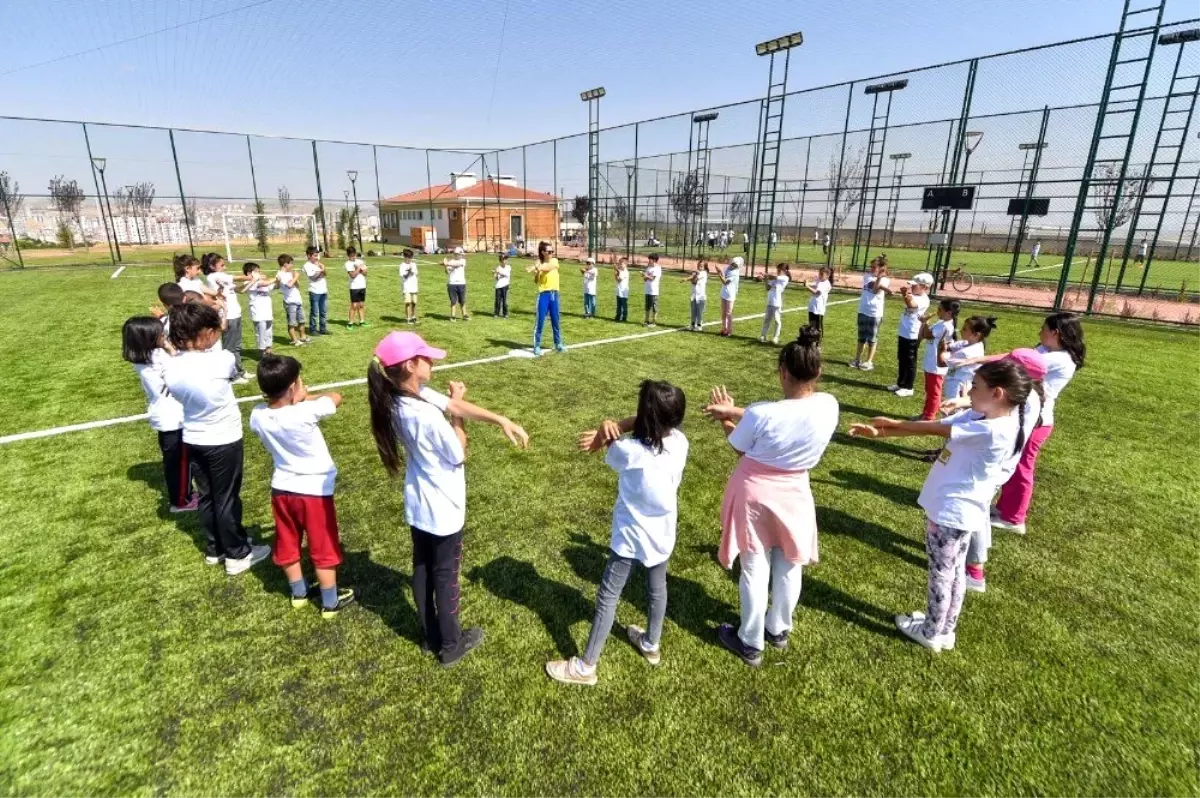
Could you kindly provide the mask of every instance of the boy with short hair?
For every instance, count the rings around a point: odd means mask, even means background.
[[[305,316],[303,306],[303,299],[298,285],[299,279],[294,267],[294,259],[289,254],[280,254],[277,259],[280,271],[276,274],[276,280],[281,287],[287,321],[289,337],[293,346],[307,345],[311,339],[304,335]],[[311,322],[310,330],[315,331],[315,322]]]
[[[413,258],[413,250],[405,248],[402,253],[403,259],[399,267],[399,273],[402,284],[402,292],[404,297],[406,317],[406,323],[417,324],[418,280],[418,267]]]
[[[359,256],[355,247],[351,246],[346,249],[347,259],[345,266],[349,278],[350,306],[348,328],[356,326],[367,327],[365,317],[366,282],[367,266]]]
[[[662,272],[661,268],[658,264],[659,258],[658,253],[651,253],[649,257],[649,262],[643,273],[645,296],[645,327],[657,327],[657,317],[659,301],[660,283]]]
[[[508,295],[511,282],[511,267],[508,262],[509,254],[500,254],[498,264],[495,268],[493,273],[495,281],[494,317],[508,318]]]
[[[319,594],[324,619],[334,618],[357,598],[354,589],[337,588],[337,568],[343,561],[333,495],[337,471],[318,425],[319,420],[334,415],[343,398],[337,393],[309,395],[301,377],[301,364],[292,357],[269,355],[262,358],[257,373],[258,383],[267,401],[252,409],[249,425],[271,456],[275,466],[271,481],[272,507],[276,530],[273,561],[282,568],[289,583],[292,607],[300,610]],[[305,537],[319,585],[311,591],[304,577],[301,562],[301,542]]]
[[[307,261],[304,266],[304,270],[309,282],[310,311],[309,316],[309,330],[312,335],[327,335],[327,306],[328,290],[325,265],[319,261],[320,249],[315,246],[307,246],[306,251]]]
[[[584,309],[584,318],[594,318],[596,314],[597,282],[598,274],[595,258],[589,256],[580,270],[583,277]]]
[[[250,317],[255,330],[256,346],[264,356],[272,354],[273,332],[273,309],[271,292],[279,283],[278,278],[268,280],[262,273],[258,263],[248,262],[243,267],[243,272],[247,279],[243,290],[249,295]]]

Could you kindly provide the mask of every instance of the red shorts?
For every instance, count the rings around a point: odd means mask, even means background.
[[[342,563],[342,552],[333,496],[313,496],[272,490],[272,507],[275,520],[276,532],[273,559],[276,565],[287,566],[301,561],[301,540],[306,534],[310,558],[315,567],[326,569],[334,568]]]

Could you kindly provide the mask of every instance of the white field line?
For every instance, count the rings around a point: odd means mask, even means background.
[[[123,265],[116,269],[111,275],[110,279],[115,279],[120,276],[120,274],[127,268]]]
[[[1017,270],[1016,274],[1020,274],[1045,270],[1062,268],[1063,263],[1049,266],[1042,266]]]
[[[96,429],[123,424],[148,420],[148,414],[119,417],[0,436],[0,445]],[[624,342],[683,332],[688,328],[673,327],[665,329],[579,343],[569,346],[571,350]],[[445,371],[466,367],[494,363],[514,358],[530,357],[531,349],[517,349],[504,354],[478,359],[443,364],[433,367],[433,371]],[[315,392],[366,384],[365,376],[351,379],[309,386]],[[262,396],[256,394],[237,398],[239,404],[262,401]],[[762,318],[766,313],[758,313],[733,318],[738,322]],[[829,306],[845,304],[859,301],[855,298],[827,302]],[[805,311],[807,305],[783,309],[782,314]],[[719,326],[720,321],[709,321],[702,326]]]

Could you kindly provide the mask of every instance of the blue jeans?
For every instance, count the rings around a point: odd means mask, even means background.
[[[615,319],[616,321],[621,322],[627,321],[628,315],[628,297],[617,297],[616,302],[617,307]]]
[[[562,345],[559,310],[559,291],[544,291],[538,294],[537,313],[534,335],[534,348],[540,348],[545,319],[549,314],[553,333],[554,344],[556,348]]]
[[[310,333],[325,333],[327,330],[326,326],[327,322],[327,299],[328,295],[324,293],[319,294],[310,292],[310,310],[309,327]]]
[[[585,316],[594,316],[596,312],[596,296],[592,294],[584,294],[584,312]]]

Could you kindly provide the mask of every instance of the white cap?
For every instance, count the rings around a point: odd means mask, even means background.
[[[928,287],[933,285],[934,279],[932,275],[926,272],[922,272],[915,275],[911,280],[912,283],[923,286]]]
[[[731,265],[737,266],[740,270],[744,265],[744,261],[743,257],[739,256],[735,256],[731,261]]]
[[[593,264],[597,263],[596,262],[595,258],[591,256],[587,257],[585,262]]]
[[[460,254],[460,255],[464,253],[464,251],[462,247],[455,247],[454,252],[454,254]]]

